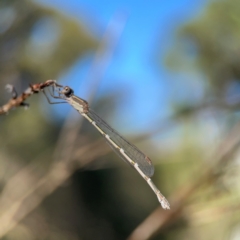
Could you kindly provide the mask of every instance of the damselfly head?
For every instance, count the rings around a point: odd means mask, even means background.
[[[73,89],[69,88],[71,87],[65,86],[61,92],[63,94],[67,97],[69,97],[73,95],[74,93]]]

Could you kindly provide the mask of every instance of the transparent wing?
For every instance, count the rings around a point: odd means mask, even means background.
[[[124,151],[129,157],[131,159],[139,165],[139,167],[146,176],[151,177],[154,173],[154,167],[150,159],[135,146],[126,140],[116,131],[112,128],[100,117],[91,109],[89,109],[88,113],[85,114],[91,119],[96,122],[97,126],[102,129],[103,132],[107,134],[111,138],[114,143],[124,150]],[[124,157],[120,154],[117,155],[121,155],[122,160]],[[128,162],[128,161],[129,160],[125,159],[124,160]]]

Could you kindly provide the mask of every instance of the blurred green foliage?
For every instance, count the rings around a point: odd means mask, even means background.
[[[0,2],[0,14],[1,18],[0,25],[0,79],[6,83],[19,80],[29,83],[36,82],[41,82],[50,79],[54,79],[78,58],[97,47],[97,41],[89,33],[86,29],[74,20],[66,17],[54,10],[42,7],[28,0],[19,1],[17,0],[4,0]]]
[[[180,163],[171,168],[172,176],[176,175],[178,170],[183,173],[173,178],[173,181],[184,182],[186,175],[196,173],[188,179],[194,181],[206,170],[203,166],[196,171],[202,159],[212,156],[211,161],[204,163],[207,168],[216,163],[216,155],[211,155],[219,142],[221,142],[232,127],[239,122],[240,68],[240,2],[236,0],[220,0],[218,1],[209,1],[206,8],[201,12],[190,22],[185,23],[177,32],[174,44],[169,51],[166,57],[166,63],[169,68],[182,76],[183,81],[177,84],[178,88],[171,82],[174,94],[172,98],[173,115],[183,130],[181,135],[185,148],[181,147],[170,158],[179,159]],[[215,177],[206,181],[204,185],[192,196],[191,201],[195,202],[195,206],[190,206],[182,216],[186,221],[184,226],[173,228],[172,236],[168,235],[169,239],[238,239],[239,219],[240,214],[237,202],[239,202],[239,171],[238,154],[229,156],[226,166],[216,165]],[[182,155],[179,151],[185,154],[191,149],[192,155],[185,158],[194,159],[196,166],[189,160],[190,166],[188,166],[187,161],[181,161]],[[221,145],[221,149],[227,148],[228,141]],[[195,146],[190,143],[195,140]],[[187,135],[185,130],[190,131]]]
[[[225,96],[232,85],[240,82],[240,70],[239,66],[240,62],[240,2],[236,0],[222,0],[218,1],[211,1],[206,9],[194,20],[187,24],[178,31],[177,42],[171,53],[168,55],[167,64],[175,69],[187,71],[187,72],[200,71],[203,77],[206,81],[206,85],[209,91],[219,96]]]

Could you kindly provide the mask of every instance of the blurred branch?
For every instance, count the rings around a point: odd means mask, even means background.
[[[218,109],[235,111],[240,109],[240,102],[238,101],[234,103],[231,104],[221,99],[215,99],[217,100],[213,100],[205,101],[203,102],[198,105],[194,106],[185,106],[179,111],[177,111],[176,115],[184,116],[185,115],[195,114],[197,112],[208,109]]]
[[[216,169],[221,169],[233,159],[233,156],[239,148],[240,142],[240,122],[231,129],[226,137],[221,143],[216,150],[215,156],[204,162],[211,163],[214,158],[214,162],[210,167],[204,164],[191,179],[189,179],[185,185],[176,191],[170,199],[171,206],[171,211],[163,211],[160,207],[157,209],[136,228],[129,237],[128,240],[143,240],[150,239],[154,235],[165,227],[170,225],[177,221],[182,215],[184,211],[185,205],[189,199],[199,188],[205,184],[210,183],[217,180],[220,175],[216,173]],[[200,177],[198,173],[202,173]]]
[[[89,80],[89,84],[91,91],[88,98],[88,102],[91,102],[91,100],[95,94],[97,89],[110,62],[119,39],[125,25],[126,20],[122,18],[119,18],[119,15],[116,15],[111,21],[106,30],[103,36],[96,54],[91,67]],[[83,118],[76,120],[73,116],[73,111],[75,114],[75,110],[72,110],[69,115],[66,119],[59,136],[58,142],[57,142],[54,155],[54,159],[68,161],[71,159],[71,154],[76,148],[76,139],[78,135],[82,125]]]
[[[7,203],[8,207],[4,206],[5,209],[1,212],[0,221],[0,238],[7,234],[10,230],[14,228],[24,217],[41,204],[44,199],[60,186],[71,176],[76,169],[76,165],[72,162],[55,162],[52,166],[48,173],[39,179],[35,182],[28,183],[28,190],[23,193],[19,198],[13,200],[9,197]],[[90,144],[81,148],[74,157],[74,161],[78,161],[81,167],[85,166],[97,158],[106,154],[109,150],[108,146],[104,144],[102,140],[101,141],[97,141]],[[8,182],[8,186],[17,185],[18,189],[25,189],[26,182],[22,180],[26,178],[26,174],[32,173],[28,165],[26,168],[22,170],[20,174],[15,178]],[[81,155],[83,159],[79,159],[79,155]],[[8,191],[4,191],[9,195],[11,195]],[[7,198],[3,196],[2,199]],[[21,182],[18,180],[21,179]],[[22,187],[20,183],[22,183]]]
[[[199,208],[199,204],[195,204],[198,206],[194,206],[186,207],[183,214],[185,219],[187,219],[190,225],[194,226],[206,224],[211,224],[209,223],[219,221],[222,219],[226,219],[227,214],[228,215],[233,215],[240,216],[240,208],[239,199],[237,199],[234,203],[231,198],[231,201],[227,202],[225,202],[220,206],[208,206],[203,209]]]
[[[138,141],[139,142],[157,135],[158,134],[164,131],[168,133],[168,129],[172,129],[175,124],[176,126],[176,122],[179,123],[179,121],[183,121],[190,117],[193,117],[198,113],[204,110],[209,109],[219,109],[223,110],[236,111],[240,109],[240,102],[236,102],[235,104],[229,104],[224,101],[218,100],[214,100],[216,101],[206,101],[198,105],[194,106],[186,106],[177,111],[175,111],[172,115],[165,119],[161,121],[160,126],[158,123],[158,129],[154,128],[149,130],[145,133],[139,134],[136,138],[135,136],[134,141]]]

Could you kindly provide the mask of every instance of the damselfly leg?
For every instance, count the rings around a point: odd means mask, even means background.
[[[61,88],[64,86],[54,83],[55,84],[51,86],[51,90],[48,91],[52,98],[56,99],[60,99],[64,100],[64,97],[62,96],[61,95],[60,87]],[[46,93],[44,89],[42,90],[49,104],[56,104],[67,103],[66,101],[54,102],[51,101]],[[58,94],[58,96],[55,95],[56,91]],[[58,87],[59,89],[56,88]]]

